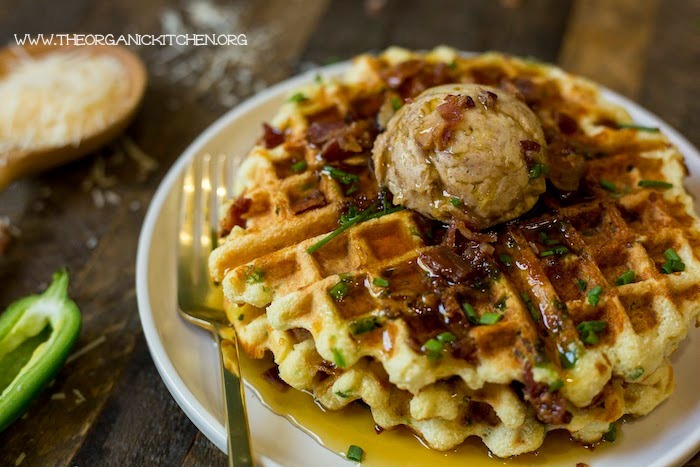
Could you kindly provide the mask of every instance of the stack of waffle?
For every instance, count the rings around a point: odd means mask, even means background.
[[[548,431],[563,428],[581,442],[594,443],[611,432],[611,424],[626,414],[645,415],[665,399],[673,390],[673,374],[668,358],[698,318],[700,307],[700,233],[690,197],[682,185],[686,172],[681,155],[658,130],[633,126],[624,110],[602,100],[595,85],[550,66],[495,54],[462,58],[452,49],[440,48],[423,55],[392,48],[380,56],[359,56],[342,80],[320,78],[289,98],[237,172],[237,196],[222,213],[222,240],[209,259],[212,278],[223,286],[228,315],[244,350],[255,359],[272,352],[281,379],[294,388],[310,392],[328,409],[337,410],[359,399],[368,405],[377,424],[385,429],[405,425],[435,449],[447,450],[476,434],[496,456],[510,456],[538,449]],[[585,160],[579,190],[565,193],[551,186],[531,213],[485,232],[472,232],[458,224],[443,225],[391,204],[390,196],[378,187],[370,166],[372,143],[398,106],[429,87],[450,82],[472,82],[499,87],[522,98],[542,121],[551,157],[573,154]]]

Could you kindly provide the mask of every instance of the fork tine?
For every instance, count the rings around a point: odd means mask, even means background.
[[[205,154],[200,157],[200,162],[197,167],[199,172],[199,182],[197,185],[199,189],[199,196],[196,202],[196,213],[195,232],[196,246],[193,261],[193,265],[195,269],[195,273],[198,278],[208,278],[206,267],[209,253],[212,249],[211,217],[212,197],[212,179],[211,175],[212,165],[212,158],[210,154]]]

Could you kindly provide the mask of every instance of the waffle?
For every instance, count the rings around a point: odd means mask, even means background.
[[[478,436],[495,455],[505,457],[538,449],[548,431],[566,428],[576,440],[594,444],[625,414],[645,415],[671,394],[674,378],[668,358],[698,319],[700,229],[683,182],[686,172],[682,157],[661,132],[633,127],[624,110],[602,100],[595,85],[551,66],[496,54],[463,58],[450,49],[440,48],[423,55],[393,48],[378,57],[360,56],[340,81],[324,79],[292,95],[237,171],[237,196],[222,212],[222,241],[209,260],[212,279],[222,284],[229,317],[246,352],[257,359],[272,351],[282,380],[297,389],[311,392],[326,407],[335,410],[359,399],[369,406],[379,427],[407,426],[437,450],[452,449],[470,436]],[[526,215],[485,232],[473,232],[457,224],[443,225],[392,205],[369,170],[372,144],[401,99],[414,97],[425,88],[450,82],[476,82],[514,92],[534,110],[545,130],[550,158],[562,158],[552,171],[579,164],[583,173],[578,191],[567,193],[550,184],[536,207]]]

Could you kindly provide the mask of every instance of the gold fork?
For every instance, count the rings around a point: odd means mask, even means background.
[[[238,345],[233,332],[227,332],[227,338],[234,340],[235,362],[227,367],[224,363],[221,332],[228,329],[230,325],[223,310],[221,291],[210,279],[207,266],[209,254],[217,243],[217,220],[219,208],[224,200],[231,195],[231,178],[233,159],[224,155],[214,157],[206,153],[196,157],[185,173],[182,181],[178,261],[178,300],[180,314],[188,321],[213,333],[219,350],[225,407],[229,465],[237,467],[252,466],[253,462],[244,392],[238,359]]]

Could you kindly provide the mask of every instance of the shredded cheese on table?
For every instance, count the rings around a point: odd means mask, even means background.
[[[125,99],[129,91],[129,85],[125,70],[116,58],[102,54],[92,54],[78,50],[47,53],[35,58],[26,54],[0,82],[0,152],[12,150],[33,150],[65,146],[71,144],[77,146],[84,137],[93,135],[106,127],[120,114],[126,104]]]

